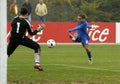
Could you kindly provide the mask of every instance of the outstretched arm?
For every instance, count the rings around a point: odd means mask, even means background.
[[[68,30],[68,32],[72,32],[80,29],[84,27],[85,25],[85,23],[84,23],[82,24],[81,24],[76,27],[72,29]]]
[[[39,25],[37,30],[35,30],[33,31],[32,27],[29,21],[27,20],[26,20],[28,24],[27,25],[28,33],[31,35],[35,35],[36,34],[45,28],[45,25],[43,24]]]

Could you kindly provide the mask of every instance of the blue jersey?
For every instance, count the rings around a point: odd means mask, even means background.
[[[85,38],[89,40],[89,36],[87,30],[89,28],[91,28],[88,24],[86,20],[82,21],[84,22],[78,22],[78,23],[77,27],[74,28],[70,30],[70,32],[77,31],[78,35],[78,38],[82,38],[81,39]]]

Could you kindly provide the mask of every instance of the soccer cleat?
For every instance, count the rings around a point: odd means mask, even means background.
[[[88,60],[89,64],[90,64],[94,63],[92,62],[92,58]]]
[[[38,63],[34,65],[34,68],[40,70],[38,71],[43,71],[42,66],[41,68],[40,63],[39,65]]]
[[[77,38],[77,36],[75,35],[69,34],[69,37],[74,43]]]
[[[72,39],[73,37],[73,35],[71,34],[69,34],[69,38]]]

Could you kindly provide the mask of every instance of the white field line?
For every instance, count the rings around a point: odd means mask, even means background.
[[[120,43],[90,43],[90,45],[120,45]],[[81,43],[56,43],[56,45],[81,45]],[[46,43],[38,43],[41,45],[46,45]]]
[[[116,72],[120,72],[120,70],[114,70],[106,69],[102,68],[104,69],[98,68],[93,68],[80,66],[73,65],[63,64],[41,64],[43,65],[47,65],[56,66],[60,66],[73,68],[82,69],[92,70],[105,71],[109,71]],[[90,66],[91,66],[91,65],[90,64]]]
[[[102,68],[93,68],[81,66],[72,65],[64,64],[43,64],[41,65],[51,66],[55,66],[68,67],[72,68],[81,69],[92,70],[103,71],[107,71],[116,72],[120,72],[120,70],[116,70],[112,69],[114,70]],[[24,65],[19,64],[16,65],[12,64],[7,66],[12,68],[13,69],[17,69],[13,67],[18,66],[20,66],[18,67],[22,66]],[[30,64],[28,64],[24,64],[25,67],[26,66]],[[92,66],[91,63],[90,66]]]

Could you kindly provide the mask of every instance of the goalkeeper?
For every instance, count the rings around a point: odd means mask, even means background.
[[[26,30],[27,30],[30,35],[36,35],[37,33],[38,32],[39,32],[45,28],[45,25],[43,24],[39,25],[37,30],[34,30],[33,32],[30,22],[26,19],[27,17],[27,13],[28,13],[27,9],[23,7],[22,9],[21,7],[20,16],[15,17],[12,22],[11,24],[12,28],[10,37],[10,41],[8,45],[7,50],[8,57],[12,54],[19,45],[21,45],[25,46],[34,50],[35,54],[34,53],[35,57],[35,63],[34,68],[39,70],[42,71],[43,71],[42,67],[40,65],[40,61],[41,49],[38,43],[37,43],[25,36]]]
[[[78,15],[77,20],[78,18],[78,23],[77,27],[76,27],[67,31],[71,32],[76,31],[78,32],[73,35],[70,33],[69,36],[72,40],[72,41],[77,42],[81,42],[87,53],[89,59],[89,63],[92,64],[92,57],[90,49],[88,45],[89,43],[89,36],[87,30],[89,28],[93,28],[89,26],[86,20],[87,16],[83,14],[79,14],[81,15]]]

